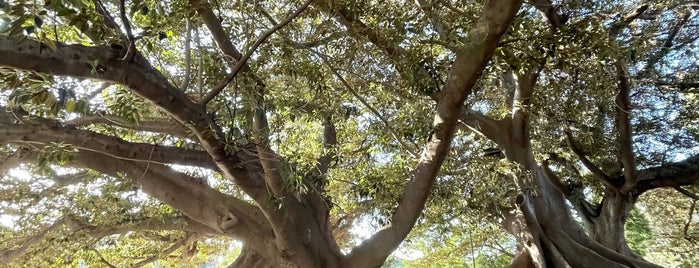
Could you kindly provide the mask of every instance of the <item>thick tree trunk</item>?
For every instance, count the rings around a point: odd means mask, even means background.
[[[227,266],[227,268],[255,267],[256,268],[271,268],[276,266],[271,263],[261,255],[259,254],[249,247],[243,245],[240,255],[236,258],[235,262],[234,262]]]
[[[612,191],[607,191],[603,200],[599,216],[593,220],[588,231],[593,239],[606,247],[624,255],[632,257],[637,257],[635,253],[630,250],[625,238],[625,225],[629,212],[634,205],[636,197],[630,194],[624,194]]]
[[[538,267],[658,267],[655,265],[620,253],[615,250],[595,241],[584,232],[570,214],[565,201],[565,197],[536,162],[528,144],[519,144],[513,141],[505,151],[510,160],[519,164],[523,170],[529,173],[521,176],[520,183],[522,190],[522,195],[518,202],[527,226],[528,235],[519,237],[529,237],[528,241],[523,242],[533,264]],[[615,215],[625,217],[626,213],[619,213],[619,204],[609,204],[610,216]],[[623,226],[607,221],[609,228],[614,228],[623,240]],[[599,236],[605,235],[605,229],[599,229]],[[620,241],[619,236],[613,239],[617,245]],[[621,211],[629,212],[627,207]],[[527,267],[525,265],[512,267]]]

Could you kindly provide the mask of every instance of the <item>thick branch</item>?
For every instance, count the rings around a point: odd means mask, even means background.
[[[503,136],[501,131],[504,127],[504,120],[496,120],[485,115],[475,112],[464,110],[459,118],[465,131],[467,129],[476,132],[498,144],[503,144]]]
[[[59,75],[65,75],[110,81],[124,84],[141,96],[151,101],[187,127],[197,136],[202,146],[210,155],[226,178],[231,179],[240,185],[244,191],[259,203],[264,204],[269,200],[266,190],[254,181],[252,174],[256,172],[253,166],[248,165],[241,157],[250,158],[244,155],[227,153],[225,145],[220,141],[215,131],[218,127],[206,112],[204,107],[192,102],[182,91],[170,84],[166,78],[141,57],[137,56],[133,62],[119,60],[120,50],[106,47],[88,47],[80,45],[68,45],[57,43],[56,50],[40,50],[41,44],[36,41],[28,39],[20,40],[14,40],[6,36],[0,36],[0,66],[15,68]]]
[[[422,156],[415,169],[413,177],[407,182],[404,192],[392,217],[391,224],[378,232],[360,245],[352,250],[345,260],[346,267],[374,267],[382,264],[388,255],[395,249],[411,230],[425,204],[433,183],[450,147],[459,117],[463,110],[463,103],[475,84],[502,36],[508,28],[521,4],[521,1],[498,0],[488,1],[483,8],[482,15],[472,27],[468,36],[471,38],[464,49],[460,52],[453,65],[437,106],[433,126],[434,133],[430,142],[426,145]]]
[[[78,129],[64,125],[57,121],[45,119],[24,119],[22,123],[15,123],[7,122],[6,116],[0,116],[0,143],[49,145],[51,143],[63,143],[70,144],[79,149],[101,153],[125,160],[143,162],[167,164],[175,164],[197,166],[216,170],[216,166],[206,152],[176,147],[155,145],[156,144],[136,143],[128,142],[119,138],[105,135],[91,131]]]
[[[618,93],[615,101],[617,113],[616,122],[616,126],[618,130],[618,137],[619,149],[625,182],[620,190],[625,193],[636,186],[637,179],[634,153],[633,148],[632,132],[630,120],[631,111],[630,96],[631,85],[630,85],[628,72],[626,68],[626,63],[622,60],[616,61],[617,77],[619,83],[618,88]]]
[[[200,180],[158,164],[141,164],[107,157],[101,154],[81,151],[77,153],[71,163],[115,177],[125,176],[136,181],[145,193],[180,211],[192,219],[205,225],[210,228],[245,242],[255,241],[254,245],[262,252],[278,252],[273,242],[274,240],[273,233],[261,210],[257,207],[239,199],[231,197],[213,189]]]
[[[32,245],[42,240],[44,236],[50,232],[63,226],[65,222],[65,218],[62,217],[55,222],[49,226],[41,230],[36,234],[23,241],[19,247],[12,249],[6,249],[0,250],[0,260],[4,263],[10,263],[12,260],[25,254],[26,250]]]
[[[646,191],[657,188],[668,187],[675,187],[687,185],[694,185],[699,183],[699,155],[696,155],[682,161],[668,164],[638,171],[638,184],[636,188],[637,195],[639,195]]]
[[[538,10],[545,16],[551,25],[552,31],[556,31],[567,22],[568,18],[567,15],[558,14],[557,8],[554,6],[550,0],[529,0],[536,8]]]
[[[571,132],[565,131],[566,136],[566,140],[569,146],[573,152],[579,159],[586,168],[607,187],[611,189],[617,190],[618,188],[617,183],[614,182],[612,178],[608,175],[600,168],[589,160],[582,150],[578,145],[573,138]]]
[[[180,137],[185,137],[188,135],[186,128],[175,122],[158,121],[154,120],[148,121],[141,121],[136,124],[128,122],[122,118],[114,115],[100,115],[81,117],[63,123],[70,126],[81,127],[97,124],[103,124],[117,126],[123,128],[139,131],[144,131],[168,134]]]

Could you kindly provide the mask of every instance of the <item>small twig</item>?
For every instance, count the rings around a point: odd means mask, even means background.
[[[200,105],[205,105],[209,102],[223,90],[236,76],[259,46],[263,43],[275,32],[288,24],[305,10],[313,0],[308,0],[293,13],[281,22],[265,32],[264,32],[236,64],[230,74],[227,76],[218,84],[203,98],[199,102]]]

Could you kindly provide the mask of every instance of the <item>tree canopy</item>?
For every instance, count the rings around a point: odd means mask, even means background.
[[[102,267],[148,266],[289,267],[690,267],[699,261],[699,128],[699,69],[699,2],[680,0],[634,1],[515,1],[509,0],[463,1],[441,0],[392,1],[266,0],[254,1],[48,0],[44,1],[0,1],[0,245],[0,261],[11,267],[77,266]]]

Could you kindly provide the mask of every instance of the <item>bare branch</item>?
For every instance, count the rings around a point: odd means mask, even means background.
[[[179,137],[186,138],[188,135],[187,129],[176,122],[170,121],[171,122],[155,120],[149,120],[141,121],[136,124],[128,122],[122,118],[114,115],[107,115],[99,114],[93,116],[79,117],[65,122],[64,124],[68,126],[81,127],[89,126],[97,124],[104,124],[139,131],[143,131],[167,134]]]
[[[681,186],[675,186],[674,188],[679,192],[683,194],[688,197],[689,197],[694,200],[699,200],[699,195],[698,195],[680,187]]]
[[[270,29],[264,32],[248,50],[238,61],[229,75],[228,75],[218,84],[204,97],[199,102],[199,104],[204,105],[209,102],[225,88],[237,75],[239,71],[243,68],[247,61],[262,43],[263,43],[275,32],[285,26],[302,13],[310,4],[314,0],[308,0],[292,14]]]
[[[126,222],[112,226],[98,226],[87,223],[81,222],[77,219],[73,219],[68,216],[67,222],[68,226],[76,233],[84,233],[96,239],[111,235],[124,234],[131,232],[152,231],[156,230],[159,231],[185,230],[185,231],[203,234],[209,234],[224,235],[224,234],[190,218],[177,216],[179,217],[158,218],[130,219]]]
[[[122,118],[114,115],[107,115],[99,114],[93,116],[79,117],[65,122],[64,124],[68,126],[83,127],[98,124],[105,124],[138,131],[144,131],[168,134],[180,137],[188,137],[187,129],[175,122],[170,122],[153,120],[141,121],[135,124],[128,122]]]
[[[698,199],[695,198],[690,206],[688,213],[688,217],[687,221],[684,226],[683,230],[684,238],[690,242],[695,243],[694,238],[690,235],[689,234],[689,228],[691,224],[694,217],[694,213]]]

